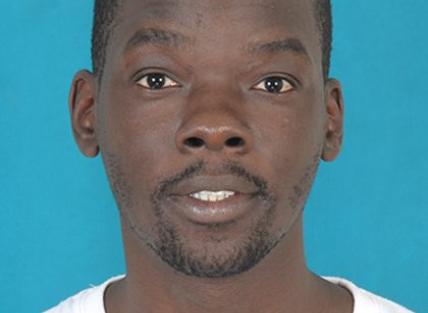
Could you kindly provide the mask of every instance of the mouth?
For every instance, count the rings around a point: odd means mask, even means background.
[[[236,221],[243,217],[252,211],[255,211],[255,199],[256,194],[250,194],[227,190],[214,191],[208,190],[202,190],[200,191],[191,193],[187,195],[175,195],[171,197],[171,203],[173,206],[175,211],[187,220],[193,223],[202,225],[213,224],[224,224]]]
[[[237,193],[233,191],[229,191],[225,190],[221,191],[214,191],[205,190],[197,192],[196,192],[189,195],[191,198],[206,202],[219,202],[229,198],[235,196]]]

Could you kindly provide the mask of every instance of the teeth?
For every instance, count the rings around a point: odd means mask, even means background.
[[[232,191],[219,191],[215,192],[211,191],[204,191],[206,190],[191,194],[190,195],[191,197],[199,200],[204,201],[215,202],[224,200],[236,194]]]

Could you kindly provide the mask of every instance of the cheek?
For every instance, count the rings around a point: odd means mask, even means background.
[[[270,177],[272,177],[272,184],[275,189],[289,197],[289,193],[293,191],[294,187],[301,185],[301,183],[312,169],[318,162],[320,155],[323,142],[323,121],[324,117],[322,109],[322,105],[315,102],[316,97],[308,93],[307,96],[287,106],[272,106],[272,110],[264,110],[264,114],[258,114],[264,118],[259,122],[263,127],[258,127],[257,138],[257,155],[259,155],[261,162],[270,168]]]
[[[159,177],[163,177],[166,172],[163,165],[168,160],[171,164],[171,150],[175,145],[174,134],[176,126],[171,117],[173,113],[168,110],[159,110],[160,103],[150,106],[123,96],[119,98],[113,93],[105,103],[99,115],[101,139],[101,151],[105,154],[113,155],[119,160],[123,173],[138,199],[148,199],[159,181]],[[116,102],[112,99],[121,99]]]

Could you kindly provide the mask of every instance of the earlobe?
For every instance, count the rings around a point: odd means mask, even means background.
[[[88,157],[94,157],[98,155],[99,151],[99,147],[97,141],[95,129],[96,116],[95,113],[95,107],[96,83],[93,74],[87,71],[80,71],[75,76],[72,83],[69,99],[69,106],[73,132],[76,142],[78,145],[81,152]]]
[[[343,136],[343,127],[344,107],[342,89],[339,82],[333,79],[329,79],[326,84],[325,89],[325,93],[326,99],[325,99],[327,115],[326,128],[326,134],[322,154],[322,159],[325,161],[333,161],[338,155],[342,146]]]

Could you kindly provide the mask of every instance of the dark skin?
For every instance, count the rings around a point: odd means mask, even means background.
[[[70,108],[75,139],[85,156],[95,157],[100,151],[120,210],[128,276],[109,287],[105,295],[105,306],[108,313],[154,312],[291,313],[352,312],[353,298],[346,290],[326,281],[309,271],[304,258],[302,232],[302,211],[320,160],[331,161],[338,155],[342,141],[343,108],[342,91],[337,80],[323,78],[320,42],[310,0],[206,1],[153,1],[127,0],[120,11],[117,24],[109,41],[103,76],[98,78],[88,71],[77,72],[73,82],[70,98]],[[206,190],[232,190],[241,194],[242,215],[208,222],[197,222],[182,215],[180,207],[199,184]]]

